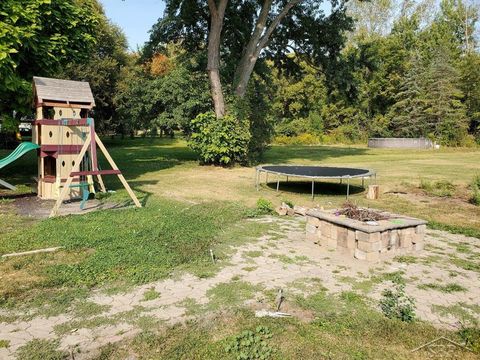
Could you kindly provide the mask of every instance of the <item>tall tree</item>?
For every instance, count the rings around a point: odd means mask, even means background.
[[[460,68],[460,73],[461,77],[460,82],[460,87],[464,95],[464,102],[469,120],[469,132],[475,136],[479,144],[480,142],[480,53],[471,51],[466,56],[461,59]]]
[[[331,0],[329,4],[330,8],[328,17],[325,13],[322,1],[304,0],[266,0],[259,2],[252,0],[202,0],[198,1],[186,0],[168,0],[164,16],[153,28],[150,41],[146,47],[146,53],[153,53],[170,41],[183,41],[184,45],[196,50],[204,50],[206,43],[208,61],[207,68],[209,74],[212,96],[217,117],[223,116],[225,112],[225,98],[221,78],[226,78],[237,98],[243,98],[247,92],[247,86],[257,63],[262,58],[275,60],[276,67],[290,65],[286,55],[294,51],[298,56],[307,55],[319,65],[325,66],[327,62],[336,60],[344,42],[343,30],[351,28],[351,20],[346,14],[345,1]]]
[[[401,83],[400,90],[394,97],[395,101],[389,112],[388,117],[391,118],[390,124],[394,135],[404,137],[427,137],[432,129],[428,129],[428,125],[426,110],[427,102],[426,97],[425,70],[418,52],[412,58],[410,62],[410,67]]]
[[[463,94],[459,86],[459,74],[457,69],[453,66],[451,57],[447,47],[439,47],[435,53],[433,59],[426,72],[426,93],[428,94],[427,105],[425,111],[427,115],[427,125],[441,142],[448,145],[461,145],[467,133],[467,125],[468,121],[466,116],[465,107],[462,102]]]

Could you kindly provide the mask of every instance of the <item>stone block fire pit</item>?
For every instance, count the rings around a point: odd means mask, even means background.
[[[424,246],[424,236],[426,228],[426,221],[405,216],[382,212],[382,219],[375,221],[359,221],[340,214],[338,210],[327,211],[311,209],[307,213],[306,237],[308,241],[313,241],[323,247],[336,250],[361,260],[376,261],[394,256],[422,250]]]

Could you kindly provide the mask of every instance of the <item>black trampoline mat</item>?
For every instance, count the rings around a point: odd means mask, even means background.
[[[309,166],[268,165],[266,166],[261,166],[260,169],[269,172],[281,174],[294,176],[317,177],[321,178],[322,177],[356,177],[364,175],[367,176],[371,175],[370,170],[357,168],[337,167]]]

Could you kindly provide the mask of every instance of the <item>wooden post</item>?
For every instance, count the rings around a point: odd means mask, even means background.
[[[89,118],[90,122],[89,131],[90,131],[91,139],[91,156],[92,170],[97,172],[98,168],[98,162],[96,148],[96,135],[95,131],[94,120],[93,118]],[[106,192],[106,188],[105,186],[101,175],[97,175],[97,177],[100,187],[101,191],[105,193]]]
[[[125,189],[126,189],[131,198],[134,202],[137,207],[142,207],[139,201],[122,174],[117,174],[117,175]],[[119,170],[119,169],[113,159],[109,154],[106,148],[103,143],[100,139],[101,138],[97,137],[96,141],[103,153],[109,163],[114,170]]]
[[[366,197],[368,199],[375,200],[379,198],[379,194],[380,190],[379,185],[369,185],[368,187],[368,191]]]

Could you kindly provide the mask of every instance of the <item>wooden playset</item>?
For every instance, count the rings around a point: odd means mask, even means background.
[[[83,207],[90,194],[95,192],[96,188],[103,192],[107,191],[101,175],[117,175],[123,185],[137,207],[141,207],[140,203],[102,142],[95,132],[94,119],[87,116],[95,104],[89,84],[84,82],[38,77],[34,77],[33,81],[36,112],[36,119],[33,126],[32,140],[38,147],[38,196],[43,199],[52,199],[56,200],[51,216],[57,215],[59,209],[64,200],[78,198],[82,198],[81,207]],[[100,169],[97,158],[97,146],[102,152],[110,165],[112,169]]]

